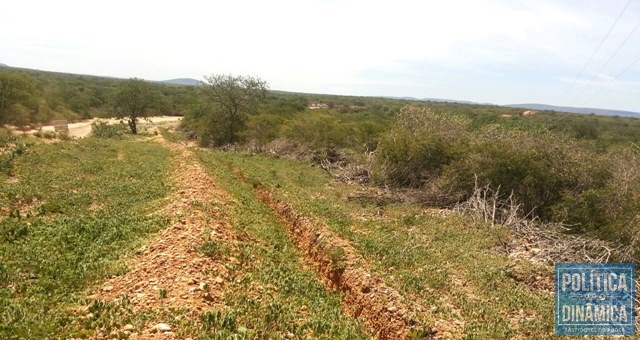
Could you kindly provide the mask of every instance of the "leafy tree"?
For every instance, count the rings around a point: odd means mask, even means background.
[[[198,113],[208,126],[208,131],[200,135],[211,140],[214,144],[219,145],[238,142],[239,134],[245,126],[247,117],[256,113],[259,106],[266,99],[268,87],[267,83],[259,78],[248,76],[218,75],[213,75],[205,78],[207,82],[202,88],[205,100]]]
[[[126,82],[122,83],[117,90],[112,105],[113,112],[117,118],[126,119],[129,126],[133,134],[137,134],[137,123],[138,119],[148,117],[152,109],[155,108],[155,103],[157,96],[150,84],[140,79],[132,78]]]
[[[36,87],[33,79],[29,75],[20,73],[0,73],[0,122],[8,121],[10,109],[15,105],[30,106],[30,102],[35,92]]]

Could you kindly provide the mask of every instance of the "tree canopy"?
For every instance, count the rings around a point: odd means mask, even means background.
[[[204,95],[204,101],[195,115],[200,117],[200,122],[205,124],[206,128],[200,137],[204,139],[203,142],[218,145],[234,143],[239,140],[239,133],[244,129],[247,116],[251,115],[256,113],[260,104],[264,102],[267,95],[268,86],[267,82],[256,77],[246,76],[238,76],[222,74],[205,77],[207,83],[200,88]]]
[[[8,73],[0,72],[0,124],[8,121],[10,109],[16,109],[15,106],[19,105],[23,107],[26,106],[30,106],[36,87],[32,78],[26,74],[20,73]]]
[[[126,119],[129,126],[133,134],[137,134],[137,123],[138,119],[148,117],[155,106],[155,102],[158,96],[154,91],[150,84],[140,79],[132,78],[126,82],[122,83],[116,91],[112,106],[114,115],[118,118],[122,119]]]

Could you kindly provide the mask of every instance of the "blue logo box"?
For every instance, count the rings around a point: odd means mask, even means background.
[[[635,331],[635,263],[614,263],[604,264],[582,263],[555,263],[555,329],[556,335],[634,335]]]

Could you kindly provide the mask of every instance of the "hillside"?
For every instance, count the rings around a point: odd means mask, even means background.
[[[0,72],[0,76],[7,74],[17,75],[27,90],[20,96],[19,101],[8,107],[1,117],[0,125],[6,123],[19,126],[46,123],[57,119],[76,120],[110,116],[110,107],[115,91],[127,80],[109,77],[44,71],[10,67],[3,67]],[[195,88],[191,86],[178,85],[149,82],[157,98],[151,115],[184,115],[192,100]]]
[[[543,229],[533,224],[504,225],[470,210],[433,207],[410,196],[416,193],[386,189],[342,179],[337,169],[302,159],[284,159],[271,155],[186,147],[187,141],[173,123],[163,123],[135,136],[41,143],[30,139],[24,151],[12,157],[9,171],[0,171],[0,243],[2,247],[0,306],[10,311],[21,310],[21,318],[5,313],[0,338],[23,334],[38,338],[55,334],[63,338],[140,336],[147,338],[165,337],[272,338],[356,338],[392,339],[412,337],[459,338],[466,336],[482,338],[549,338],[553,333],[553,261],[586,261],[585,255],[600,256],[596,241],[575,236],[564,237],[547,224]],[[28,142],[17,136],[13,142]]]
[[[2,265],[2,307],[23,312],[23,317],[4,316],[0,337],[25,334],[38,338],[54,334],[67,338],[140,335],[149,338],[172,333],[185,337],[303,338],[396,338],[429,336],[458,337],[464,334],[492,337],[508,334],[550,334],[553,319],[545,310],[552,307],[548,271],[544,266],[491,253],[504,229],[491,230],[463,216],[446,217],[416,205],[377,205],[348,199],[362,188],[334,181],[321,168],[310,168],[308,163],[187,148],[176,136],[163,129],[166,140],[152,134],[117,140],[91,137],[83,140],[36,144],[15,160],[11,174],[0,173]],[[539,287],[513,279],[490,283],[482,278],[513,267],[517,275],[530,274],[545,278]],[[518,314],[521,305],[542,318],[514,328],[512,321],[527,320],[527,314]],[[508,293],[514,303],[494,303],[497,297]],[[485,306],[482,313],[465,312],[480,303]],[[472,255],[475,266],[465,266]],[[7,287],[22,286],[20,293]],[[21,276],[31,277],[26,284]],[[48,167],[36,166],[45,161]],[[309,199],[308,190],[316,193]]]
[[[0,309],[0,338],[127,338],[354,338],[373,339],[434,338],[550,338],[553,334],[553,262],[638,261],[640,232],[633,224],[640,210],[640,123],[638,119],[543,111],[525,115],[522,108],[431,101],[277,92],[230,91],[257,105],[236,120],[220,119],[220,106],[206,92],[220,89],[138,82],[149,86],[172,106],[181,103],[186,110],[182,120],[153,119],[139,125],[139,134],[131,134],[124,123],[84,125],[90,135],[37,130],[32,136],[0,127]],[[62,107],[76,98],[105,99],[98,107],[107,110],[112,93],[124,80],[19,70],[32,78],[36,88],[31,98],[43,110],[59,96]]]

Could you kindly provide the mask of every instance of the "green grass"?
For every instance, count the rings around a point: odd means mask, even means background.
[[[338,235],[349,240],[368,262],[373,272],[382,278],[410,301],[414,301],[421,308],[420,317],[423,323],[434,326],[437,320],[450,320],[459,324],[450,325],[456,337],[463,335],[469,338],[501,338],[517,336],[540,338],[551,337],[553,333],[553,293],[532,288],[514,279],[514,271],[546,277],[551,275],[549,268],[512,259],[495,251],[493,247],[510,238],[509,231],[504,228],[476,224],[463,216],[454,215],[446,217],[428,215],[419,205],[400,204],[378,205],[348,201],[345,195],[358,188],[332,181],[324,172],[308,163],[275,159],[267,156],[216,152],[201,152],[201,158],[211,167],[222,173],[221,162],[241,170],[249,182],[259,182],[297,210],[321,223],[325,223]]]
[[[64,142],[34,145],[13,160],[13,176],[0,175],[0,338],[41,338],[55,334],[61,337],[77,335],[84,328],[92,329],[95,325],[88,319],[80,323],[70,309],[85,302],[86,289],[99,281],[122,270],[117,260],[137,247],[145,236],[167,226],[168,220],[150,214],[170,189],[166,182],[169,168],[169,152],[157,144],[134,139],[118,141],[89,139],[76,142]]]
[[[363,338],[367,336],[357,322],[341,313],[341,304],[338,293],[328,292],[317,279],[315,273],[302,262],[301,255],[289,239],[285,228],[265,205],[257,199],[250,184],[239,181],[218,161],[217,154],[206,152],[198,152],[199,157],[213,176],[217,183],[235,199],[230,208],[218,207],[219,212],[226,211],[237,234],[242,235],[243,240],[233,252],[239,263],[227,265],[232,276],[236,275],[236,283],[225,295],[225,303],[228,308],[224,311],[213,311],[203,317],[210,325],[209,330],[215,330],[214,335],[221,338],[237,334],[241,328],[247,338],[281,338],[288,334],[298,337],[327,338]]]
[[[309,163],[281,160],[263,156],[197,150],[197,155],[214,179],[232,197],[228,203],[198,202],[198,209],[227,220],[238,238],[236,244],[223,244],[204,235],[202,244],[196,250],[214,259],[224,258],[226,265],[224,307],[199,314],[179,309],[163,309],[133,313],[126,299],[110,303],[90,301],[86,295],[100,282],[125,270],[122,260],[130,257],[146,237],[168,225],[168,221],[151,213],[159,208],[171,188],[168,177],[171,159],[170,152],[158,144],[128,137],[120,140],[90,138],[81,141],[31,145],[13,158],[11,172],[0,174],[0,338],[84,337],[94,335],[96,329],[104,329],[105,335],[129,322],[141,330],[149,321],[161,319],[175,326],[178,336],[198,336],[202,338],[281,338],[287,336],[321,338],[369,338],[359,321],[343,315],[340,293],[327,291],[290,240],[285,228],[269,208],[260,202],[253,191],[254,184],[266,188],[317,223],[325,223],[337,235],[350,241],[367,262],[368,269],[416,305],[420,324],[450,331],[452,337],[499,338],[518,336],[537,338],[550,337],[553,332],[553,296],[551,292],[534,289],[514,279],[520,273],[549,277],[549,268],[515,260],[496,252],[493,247],[511,237],[505,228],[476,224],[463,216],[432,216],[418,205],[349,201],[346,196],[358,188],[333,181],[321,170]],[[336,248],[331,262],[339,269],[343,253]],[[240,182],[227,166],[241,170],[248,178]],[[73,310],[88,305],[91,318]]]

